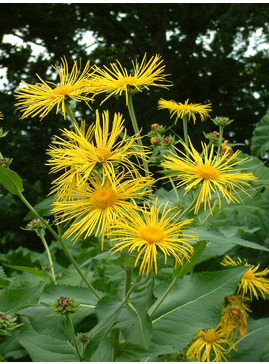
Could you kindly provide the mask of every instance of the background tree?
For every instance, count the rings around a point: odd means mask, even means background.
[[[137,58],[141,60],[145,52],[150,56],[156,54],[162,54],[168,75],[175,85],[168,91],[156,88],[150,90],[150,96],[137,94],[134,99],[137,117],[146,134],[152,123],[169,124],[169,114],[165,110],[157,111],[157,103],[160,97],[183,102],[188,98],[192,102],[207,103],[211,102],[213,109],[212,116],[228,116],[235,121],[230,128],[229,142],[248,143],[255,125],[265,113],[269,105],[268,80],[268,51],[259,48],[260,42],[268,41],[269,4],[199,4],[133,3],[87,4],[82,3],[60,4],[36,3],[30,4],[0,4],[0,63],[3,69],[7,69],[7,80],[3,81],[0,100],[0,110],[4,113],[3,129],[9,131],[8,138],[2,139],[1,151],[5,156],[14,158],[12,166],[24,179],[28,199],[34,204],[47,196],[51,179],[48,175],[48,168],[44,165],[46,160],[45,151],[53,135],[59,133],[58,128],[69,126],[53,113],[41,122],[38,117],[19,120],[20,114],[14,108],[14,92],[22,80],[31,83],[36,83],[36,73],[46,80],[55,80],[51,70],[51,64],[59,64],[60,58],[65,55],[72,65],[72,59],[80,59],[83,66],[89,58],[92,64],[107,65],[117,59],[128,68],[131,64],[131,60]],[[5,192],[5,196],[1,198],[0,213],[1,242],[6,250],[22,245],[32,248],[36,241],[29,242],[27,233],[20,231],[21,221],[27,212],[19,202]],[[128,112],[124,107],[124,98],[111,98],[99,108],[114,111],[125,110],[126,127],[130,128]],[[194,144],[200,143],[202,133],[199,122],[195,126],[190,123],[190,131]],[[253,45],[254,53],[246,53],[253,36],[258,29],[262,35]],[[17,45],[6,40],[5,35],[15,35],[22,40],[22,45]],[[89,110],[81,106],[80,113],[90,124],[93,120]],[[34,45],[43,47],[45,51],[34,57]],[[91,47],[92,37],[86,38],[90,31],[96,40],[95,49]],[[206,131],[214,131],[214,125],[208,121]],[[179,122],[175,130],[179,134],[183,134]],[[97,98],[97,107],[102,98]],[[248,144],[243,150],[248,152]]]

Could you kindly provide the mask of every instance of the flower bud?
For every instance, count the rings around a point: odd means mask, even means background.
[[[1,158],[0,161],[0,166],[8,168],[11,164],[13,160],[12,158]]]
[[[160,127],[161,126],[157,123],[153,124],[151,126],[151,131],[152,131],[156,132]]]
[[[155,146],[159,145],[161,141],[159,137],[152,137],[150,140],[151,144]]]
[[[74,316],[75,313],[82,313],[77,308],[80,304],[75,302],[75,301],[74,297],[70,299],[69,297],[65,297],[61,296],[60,298],[56,299],[55,303],[56,304],[48,306],[56,313],[53,315],[57,315]]]
[[[83,343],[86,343],[88,341],[89,337],[87,332],[85,333],[79,333],[78,338],[79,341]]]
[[[0,312],[0,335],[10,335],[11,333],[11,331],[13,331],[18,327],[20,326],[20,324],[18,325],[16,323],[16,317],[14,318],[10,318],[12,317],[2,312]]]
[[[36,219],[31,220],[31,222],[27,224],[26,228],[22,229],[24,230],[35,231],[39,230],[44,229],[46,228],[45,224],[38,218],[34,218]],[[49,220],[44,220],[48,223],[49,223]]]
[[[235,120],[230,120],[229,117],[219,116],[221,117],[216,117],[213,119],[211,119],[214,123],[216,125],[223,127],[223,128],[227,126],[233,122]]]

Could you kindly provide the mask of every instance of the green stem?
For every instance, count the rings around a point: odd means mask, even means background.
[[[139,135],[140,132],[138,126],[134,110],[132,100],[132,94],[130,93],[128,93],[128,108],[130,116],[135,134]],[[146,176],[150,176],[148,164],[146,160],[142,159],[143,166],[146,173]],[[143,144],[141,138],[138,138],[138,142],[141,147],[143,148]]]
[[[113,336],[113,347],[112,358],[112,362],[115,362],[118,355],[119,345],[119,339],[120,333],[120,329],[115,329]]]
[[[220,155],[222,143],[223,133],[224,127],[220,125],[219,126],[219,141],[217,154],[218,158]]]
[[[197,199],[199,194],[197,194],[197,196],[195,196],[191,204],[179,215],[178,219],[180,219],[192,209],[195,205],[197,201]]]
[[[53,281],[56,286],[57,284],[55,276],[53,263],[49,249],[48,245],[45,238],[44,234],[41,229],[36,231],[37,234],[40,238],[45,248],[48,258],[51,272]]]
[[[73,265],[88,287],[98,299],[99,300],[101,298],[87,279],[80,269],[78,265],[66,247],[62,239],[51,227],[38,213],[31,205],[22,194],[21,192],[18,192],[18,195],[22,201],[29,209],[35,216],[39,218],[50,232],[60,244],[67,257]]]
[[[70,316],[68,316],[69,321],[74,335],[74,341],[73,341],[76,352],[78,356],[80,363],[82,360],[82,359],[77,343],[76,339],[76,335],[73,324],[72,320]]]
[[[124,297],[125,298],[127,294],[130,289],[131,285],[131,273],[132,273],[131,269],[126,268],[125,271],[125,282]]]
[[[201,225],[205,225],[205,224],[209,218],[211,216],[212,216],[210,212],[209,212],[205,219],[204,220],[201,224]],[[213,213],[215,207],[217,203],[217,200],[215,200],[213,204],[211,211],[212,210]]]
[[[150,317],[154,314],[158,307],[159,307],[166,297],[171,290],[175,283],[177,279],[178,278],[174,278],[173,280],[163,295],[157,303],[153,309],[149,314]]]
[[[66,110],[76,130],[77,127],[79,130],[79,127],[77,123],[73,113],[70,107],[70,104],[68,103],[66,103]]]
[[[183,118],[183,129],[184,137],[184,141],[187,147],[189,148],[188,131],[188,124],[187,115],[184,115]],[[186,154],[187,158],[189,156],[189,152],[188,152],[185,147]]]

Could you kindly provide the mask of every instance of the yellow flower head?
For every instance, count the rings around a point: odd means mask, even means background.
[[[175,114],[176,116],[175,125],[180,117],[182,119],[186,116],[188,121],[192,118],[195,125],[196,118],[196,114],[199,114],[201,118],[201,121],[203,121],[209,116],[209,112],[213,110],[210,108],[211,104],[209,104],[203,105],[199,103],[197,104],[188,103],[189,99],[186,100],[184,104],[173,100],[167,101],[169,100],[160,99],[158,103],[158,109],[167,109],[169,110],[171,114],[171,119]]]
[[[3,120],[3,114],[0,110],[0,120]]]
[[[269,278],[266,278],[269,272],[269,268],[265,268],[263,271],[257,272],[259,268],[260,264],[255,267],[253,264],[252,266],[245,262],[244,266],[250,266],[250,269],[245,272],[242,277],[239,283],[238,288],[238,292],[242,293],[243,299],[248,293],[252,301],[253,294],[259,300],[258,291],[262,296],[265,300],[265,295],[269,295]],[[229,256],[226,256],[224,260],[221,264],[225,266],[231,265],[236,266],[243,263],[239,257],[237,261],[232,260]]]
[[[254,180],[255,178],[252,173],[242,173],[234,168],[238,164],[243,161],[234,161],[240,152],[239,150],[227,159],[227,152],[222,156],[213,156],[214,148],[213,145],[209,151],[205,143],[202,143],[204,157],[201,156],[194,148],[190,141],[190,150],[183,141],[181,142],[190,155],[188,156],[176,148],[175,149],[184,156],[182,157],[171,152],[164,156],[164,161],[161,165],[166,169],[171,171],[169,175],[179,181],[177,185],[179,187],[185,185],[185,194],[194,188],[198,188],[197,201],[195,207],[194,213],[198,214],[201,203],[204,203],[204,211],[206,210],[207,204],[212,215],[211,204],[212,193],[216,193],[219,203],[219,207],[221,207],[221,197],[224,197],[228,203],[233,202],[239,202],[232,193],[233,192],[238,195],[236,189],[248,194],[243,187],[251,187],[246,181]]]
[[[164,254],[166,264],[168,255],[175,257],[175,266],[182,263],[184,258],[189,259],[189,255],[193,253],[193,247],[188,243],[197,239],[197,237],[183,234],[184,229],[192,220],[187,220],[179,222],[175,220],[177,213],[171,213],[173,209],[167,209],[167,203],[164,208],[161,214],[160,210],[162,206],[157,207],[156,202],[149,208],[145,207],[141,209],[142,215],[133,209],[121,219],[114,222],[111,233],[118,237],[114,239],[120,241],[112,248],[113,252],[121,251],[127,247],[129,252],[137,252],[138,254],[135,263],[136,267],[141,256],[143,257],[140,267],[139,274],[144,274],[145,270],[148,276],[154,263],[155,272],[157,275],[157,259],[158,251]]]
[[[227,337],[225,333],[219,328],[215,328],[213,329],[209,329],[201,330],[194,336],[193,341],[187,352],[187,357],[194,360],[198,362],[216,362],[227,361],[225,357],[225,353],[227,352],[228,347],[234,345],[233,341]]]
[[[140,65],[137,61],[132,61],[133,67],[133,72],[132,74],[117,61],[118,64],[111,64],[111,69],[105,66],[104,65],[104,70],[96,66],[92,79],[93,86],[97,94],[105,92],[109,95],[104,99],[102,103],[113,95],[122,95],[123,92],[126,97],[126,106],[128,103],[128,91],[142,91],[145,87],[148,91],[149,86],[154,86],[166,88],[172,84],[162,84],[162,83],[167,75],[163,74],[165,66],[160,64],[163,62],[160,55],[156,55],[150,58],[150,60],[146,63],[146,53]]]
[[[248,304],[246,303],[250,301],[250,298],[246,297],[241,296],[243,295],[237,294],[231,294],[226,296],[225,297],[224,302],[224,306],[233,305],[239,306],[240,307],[247,312],[251,312],[251,309],[250,309]]]
[[[62,200],[58,198],[54,204],[53,212],[60,218],[57,224],[68,223],[72,223],[65,232],[63,237],[68,239],[71,235],[75,241],[84,233],[86,238],[95,232],[95,236],[102,236],[102,250],[105,235],[109,226],[114,220],[120,216],[129,214],[129,210],[138,208],[132,201],[136,199],[143,199],[147,195],[149,191],[145,191],[146,187],[152,184],[152,179],[144,177],[138,177],[134,179],[128,175],[120,174],[112,185],[108,178],[103,183],[96,177],[91,177],[91,184],[84,184],[82,188],[76,188],[68,191],[69,194]]]
[[[146,158],[144,149],[135,143],[139,137],[137,134],[131,137],[126,137],[126,130],[123,125],[122,115],[115,113],[110,127],[108,111],[104,111],[102,115],[102,122],[100,119],[99,112],[96,110],[96,124],[91,126],[86,133],[85,128],[85,123],[83,121],[80,129],[76,127],[76,131],[63,130],[63,138],[58,137],[52,144],[47,152],[51,158],[47,161],[51,168],[51,173],[62,172],[64,173],[54,181],[55,189],[51,192],[66,193],[65,189],[69,186],[73,188],[77,183],[84,184],[92,174],[94,169],[102,172],[103,177],[113,181],[117,170],[121,167],[133,171],[137,177],[136,167],[134,163],[130,158],[135,157]],[[122,138],[119,137],[122,132]]]
[[[89,83],[88,79],[90,77],[88,73],[89,69],[89,60],[84,69],[80,74],[76,60],[70,73],[69,72],[68,65],[66,59],[63,58],[60,67],[54,66],[52,67],[57,71],[60,78],[60,86],[52,82],[45,82],[38,74],[37,76],[41,82],[33,85],[23,82],[27,88],[20,88],[15,94],[16,99],[20,102],[14,105],[23,112],[21,118],[32,117],[39,115],[42,120],[55,106],[56,108],[56,114],[61,109],[65,119],[66,110],[66,106],[65,104],[67,100],[84,101],[88,103],[91,99],[87,96],[90,92]]]
[[[245,310],[240,306],[234,304],[230,304],[228,305],[222,309],[222,315],[221,320],[219,326],[220,327],[222,331],[226,333],[226,335],[232,337],[234,341],[235,340],[237,335],[239,329],[239,331],[240,337],[244,337],[247,332],[247,315]]]

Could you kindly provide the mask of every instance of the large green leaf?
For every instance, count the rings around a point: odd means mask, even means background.
[[[35,268],[23,266],[20,266],[14,265],[5,264],[3,265],[13,269],[21,271],[24,271],[39,277],[43,279],[48,279],[52,281],[53,281],[53,278],[47,273],[41,270]]]
[[[97,303],[96,310],[98,318],[98,324],[88,333],[90,341],[86,348],[84,356],[85,360],[89,360],[95,351],[102,340],[108,333],[116,322],[119,314],[124,304],[115,298],[109,296],[105,296]]]
[[[26,317],[22,318],[23,325],[21,326],[19,340],[20,344],[26,349],[30,356],[33,362],[77,362],[78,358],[74,351],[67,341],[61,340],[57,338],[47,335],[41,334],[35,331]]]
[[[264,157],[267,151],[268,153],[269,149],[269,109],[268,109],[265,115],[259,122],[256,126],[254,130],[252,139],[251,140],[251,151],[255,156]]]
[[[13,281],[13,279],[7,278],[7,277],[2,267],[0,265],[0,288],[7,288],[12,285]]]
[[[11,314],[11,315],[15,313],[19,310],[33,305],[37,303],[44,287],[44,283],[37,286],[17,289],[5,289],[0,292],[0,311]]]
[[[248,319],[248,331],[245,337],[241,339],[239,339],[236,347],[237,351],[232,350],[227,358],[229,361],[242,362],[262,362],[260,361],[268,362],[269,358],[268,344],[269,340],[269,317],[257,320]]]
[[[206,328],[215,327],[219,320],[221,312],[223,300],[225,296],[234,292],[242,275],[247,269],[247,267],[236,267],[236,268],[215,272],[209,272],[186,275],[177,281],[165,299],[153,315],[152,320],[153,329],[152,340],[150,345],[148,351],[142,348],[138,350],[137,346],[131,345],[126,345],[122,350],[119,360],[129,361],[133,356],[133,360],[153,355],[157,355],[176,352],[185,348],[191,341],[194,335],[201,329]],[[165,286],[161,284],[156,288],[155,295],[160,298],[168,287],[168,282]]]
[[[23,186],[22,180],[19,175],[15,172],[7,168],[0,166],[0,181],[7,190],[13,194],[19,195],[18,194],[24,191]]]

